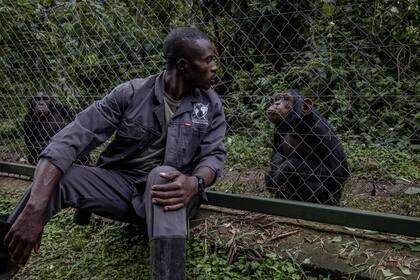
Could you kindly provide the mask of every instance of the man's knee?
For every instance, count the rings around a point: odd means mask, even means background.
[[[160,166],[156,167],[149,172],[148,178],[147,180],[149,185],[160,184],[168,182],[168,179],[164,178],[160,176],[161,173],[165,173],[170,172],[177,171],[174,167],[163,165],[164,166]]]
[[[166,165],[161,165],[163,166],[158,166],[152,169],[149,174],[154,175],[159,175],[161,173],[169,172],[174,171],[178,171],[174,167]]]

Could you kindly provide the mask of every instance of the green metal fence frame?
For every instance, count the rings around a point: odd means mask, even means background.
[[[383,213],[323,205],[279,199],[273,199],[219,192],[210,190],[207,192],[208,200],[206,204],[215,206],[256,212],[280,216],[307,220],[330,224],[340,225],[357,228],[389,233],[399,234],[416,237],[420,237],[420,218],[384,213]],[[34,166],[22,164],[4,162],[0,161],[0,173],[13,174],[32,177],[34,172]]]

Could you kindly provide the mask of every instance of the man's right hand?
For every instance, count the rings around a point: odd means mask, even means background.
[[[30,197],[25,207],[13,224],[5,239],[12,262],[14,262],[21,266],[25,265],[29,258],[33,248],[36,252],[39,250],[43,229],[46,210],[53,190],[59,181],[62,175],[61,171],[46,159],[40,159],[36,168],[32,185]]]
[[[27,262],[31,254],[32,248],[38,253],[40,245],[42,235],[43,231],[43,215],[31,210],[30,207],[26,206],[15,222],[8,233],[5,238],[5,242],[8,246],[8,250],[11,257],[11,261],[18,264],[20,266],[24,266]]]

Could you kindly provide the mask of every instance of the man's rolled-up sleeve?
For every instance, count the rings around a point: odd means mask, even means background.
[[[64,173],[65,173],[76,159],[84,155],[108,139],[116,129],[121,121],[122,116],[128,103],[133,90],[130,83],[126,83],[117,87],[101,100],[97,101],[81,112],[76,117],[74,121],[69,124],[59,132],[55,136],[51,138],[50,142],[40,156],[47,159]]]
[[[226,150],[223,142],[226,130],[226,123],[225,118],[220,101],[214,106],[216,107],[212,122],[210,129],[200,144],[200,153],[198,157],[198,163],[196,167],[197,169],[200,167],[205,166],[213,170],[216,175],[215,179],[221,176],[223,170],[224,162],[226,155]],[[211,182],[212,185],[215,182]]]

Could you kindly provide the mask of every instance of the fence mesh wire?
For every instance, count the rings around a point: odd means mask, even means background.
[[[413,148],[419,141],[419,68],[418,49],[420,37],[417,1],[406,0],[400,1],[260,1],[256,0],[224,1],[195,0],[191,1],[114,1],[22,1],[0,0],[0,138],[1,160],[12,162],[35,163],[37,154],[46,144],[51,136],[74,117],[74,113],[101,98],[117,85],[132,78],[143,77],[163,70],[162,45],[165,36],[172,27],[193,25],[209,34],[218,51],[218,82],[214,87],[222,98],[228,126],[226,141],[228,155],[224,177],[215,187],[219,190],[271,196],[266,187],[267,178],[282,177],[274,180],[275,193],[281,197],[310,201],[321,196],[327,180],[336,180],[334,187],[327,190],[331,197],[341,198],[341,205],[369,209],[371,197],[386,198],[397,204],[397,213],[420,216],[418,189],[420,169],[418,152]],[[275,133],[266,113],[273,95],[292,88],[297,89],[309,98],[334,129],[346,155],[348,167],[342,157],[337,158],[333,166],[348,168],[352,175],[344,186],[334,168],[323,174],[321,166],[326,159],[318,157],[317,163],[306,166],[304,161],[290,169],[285,168],[282,149],[271,161],[272,170],[267,173],[271,153],[279,148],[275,143]],[[37,93],[40,100],[43,95],[58,108],[50,118],[28,114]],[[294,139],[309,139],[308,134],[315,133],[312,128],[305,134],[299,134]],[[90,153],[92,165],[100,152],[100,148]],[[312,194],[302,196],[301,188],[311,189]],[[331,155],[339,145],[327,146]],[[314,141],[311,146],[310,153],[317,149]]]

